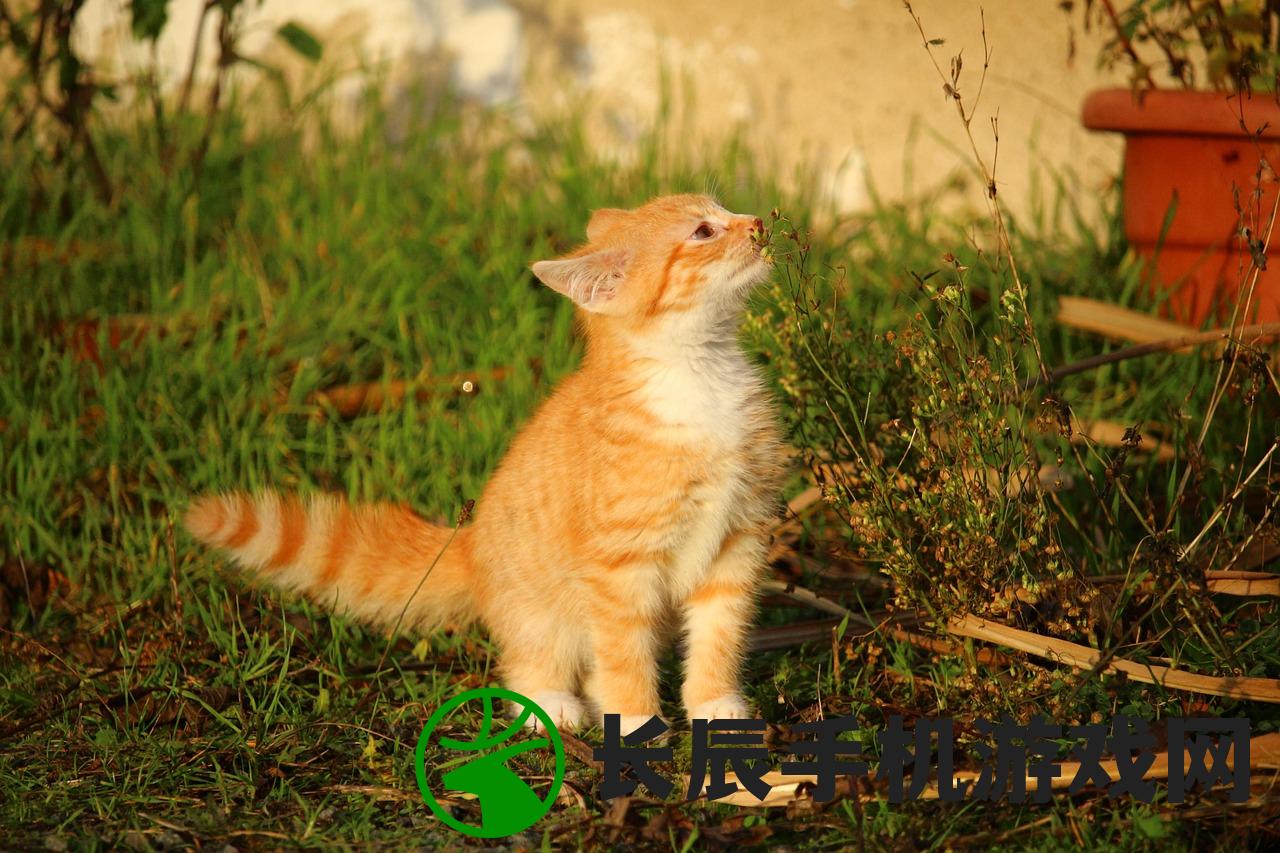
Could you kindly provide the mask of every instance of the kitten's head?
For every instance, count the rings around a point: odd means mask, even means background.
[[[770,262],[762,249],[763,226],[759,217],[730,213],[708,196],[677,195],[657,198],[634,210],[604,209],[594,212],[587,228],[588,244],[560,258],[533,263],[532,272],[546,285],[572,299],[584,311],[601,318],[615,318],[630,325],[643,326],[674,320],[692,323],[730,319],[738,314],[750,289],[768,277]]]

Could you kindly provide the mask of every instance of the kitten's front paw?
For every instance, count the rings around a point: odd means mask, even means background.
[[[528,697],[549,716],[558,729],[573,729],[578,727],[584,714],[584,707],[580,700],[571,693],[561,691],[534,692]],[[525,723],[525,727],[535,731],[543,731],[544,727],[538,717],[531,713]],[[524,710],[517,704],[517,714]]]
[[[701,703],[688,709],[688,716],[690,721],[697,719],[710,720],[741,719],[751,719],[751,709],[739,694],[727,694],[716,699]]]

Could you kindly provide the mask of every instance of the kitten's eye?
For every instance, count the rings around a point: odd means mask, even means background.
[[[715,235],[715,229],[710,223],[702,222],[693,233],[690,238],[694,240],[705,240],[709,239]]]

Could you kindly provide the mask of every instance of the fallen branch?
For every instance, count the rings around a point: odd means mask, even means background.
[[[1249,339],[1247,343],[1257,343],[1263,339],[1280,336],[1280,322],[1242,326],[1237,331],[1230,328],[1221,328],[1128,347],[1094,356],[1056,368],[1048,373],[1046,377],[1036,377],[1025,382],[1023,388],[1029,391],[1043,384],[1051,384],[1064,377],[1088,371],[1105,365],[1161,352],[1168,352],[1221,341],[1226,338]]]
[[[1221,677],[1198,674],[1159,665],[1140,663],[1117,657],[1107,662],[1102,671],[1123,673],[1134,680],[1167,688],[1244,700],[1280,703],[1280,680],[1254,677]],[[1102,653],[1089,647],[991,622],[972,615],[963,615],[952,619],[947,626],[949,633],[1003,645],[1026,653],[1081,669],[1094,669],[1102,660]]]
[[[833,600],[826,598],[800,586],[780,581],[766,581],[763,589],[819,611],[848,619],[850,625],[856,625],[866,631],[876,631],[881,627],[861,614],[856,613]]]
[[[837,629],[841,620],[834,618],[813,620],[782,625],[760,627],[753,631],[748,642],[749,650],[753,652],[769,651],[797,646],[820,640],[830,640],[833,630]]]

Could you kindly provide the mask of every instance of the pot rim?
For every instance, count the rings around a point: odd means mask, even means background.
[[[1093,91],[1086,97],[1082,109],[1082,123],[1086,128],[1104,131],[1118,131],[1129,135],[1202,136],[1280,140],[1280,104],[1275,97],[1263,94],[1248,96],[1213,91],[1157,89],[1143,91],[1139,104],[1136,92],[1127,88],[1111,88]],[[1241,128],[1242,116],[1248,131]]]

